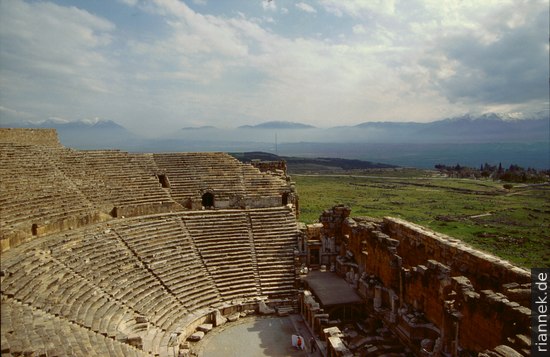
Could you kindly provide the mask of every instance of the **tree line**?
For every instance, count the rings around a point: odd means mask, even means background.
[[[486,164],[481,164],[479,168],[475,168],[464,166],[457,164],[453,166],[448,166],[444,164],[436,164],[434,168],[450,177],[463,178],[475,178],[479,179],[484,178],[503,181],[505,182],[524,183],[542,183],[550,181],[550,170],[538,170],[528,167],[527,169],[515,164],[511,164],[508,168],[504,168],[500,162],[498,165],[492,165],[485,163]]]

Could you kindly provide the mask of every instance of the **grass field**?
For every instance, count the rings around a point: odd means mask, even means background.
[[[307,223],[316,222],[322,211],[337,204],[344,204],[352,207],[352,216],[362,216],[381,217],[388,216],[399,217],[460,239],[479,249],[486,251],[525,267],[550,267],[550,185],[533,186],[517,185],[511,190],[504,189],[501,183],[488,180],[456,179],[437,177],[429,177],[426,173],[409,175],[402,173],[395,173],[385,176],[382,171],[376,175],[363,176],[359,175],[292,175],[297,185],[300,202],[300,220]]]

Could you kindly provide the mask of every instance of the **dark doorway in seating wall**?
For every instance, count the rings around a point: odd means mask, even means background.
[[[161,183],[162,188],[170,188],[170,184],[168,178],[165,174],[158,174],[158,177],[157,175],[160,185]]]
[[[215,201],[213,193],[207,192],[202,195],[202,206],[206,208],[213,208],[214,206]]]
[[[282,196],[282,205],[285,206],[290,202],[288,202],[289,194],[287,193],[283,193]]]

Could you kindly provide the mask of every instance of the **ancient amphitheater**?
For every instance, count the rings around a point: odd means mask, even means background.
[[[142,154],[114,150],[80,151],[61,146],[54,130],[0,129],[1,356],[183,356],[194,351],[189,339],[200,339],[206,331],[250,313],[299,313],[308,326],[322,355],[333,356],[439,356],[480,355],[487,356],[530,355],[530,273],[498,258],[475,251],[459,241],[395,218],[384,219],[350,218],[350,210],[339,205],[320,213],[320,223],[306,226],[297,222],[298,196],[281,163],[246,165],[224,153],[176,153]]]

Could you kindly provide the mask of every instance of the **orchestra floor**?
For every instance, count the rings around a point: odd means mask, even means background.
[[[207,335],[195,348],[200,357],[223,357],[262,356],[309,356],[316,357],[322,354],[318,351],[310,354],[310,339],[311,335],[300,315],[291,315],[284,317],[265,317],[251,316],[215,329]],[[306,347],[303,351],[291,346],[291,337],[294,333],[304,337]]]

